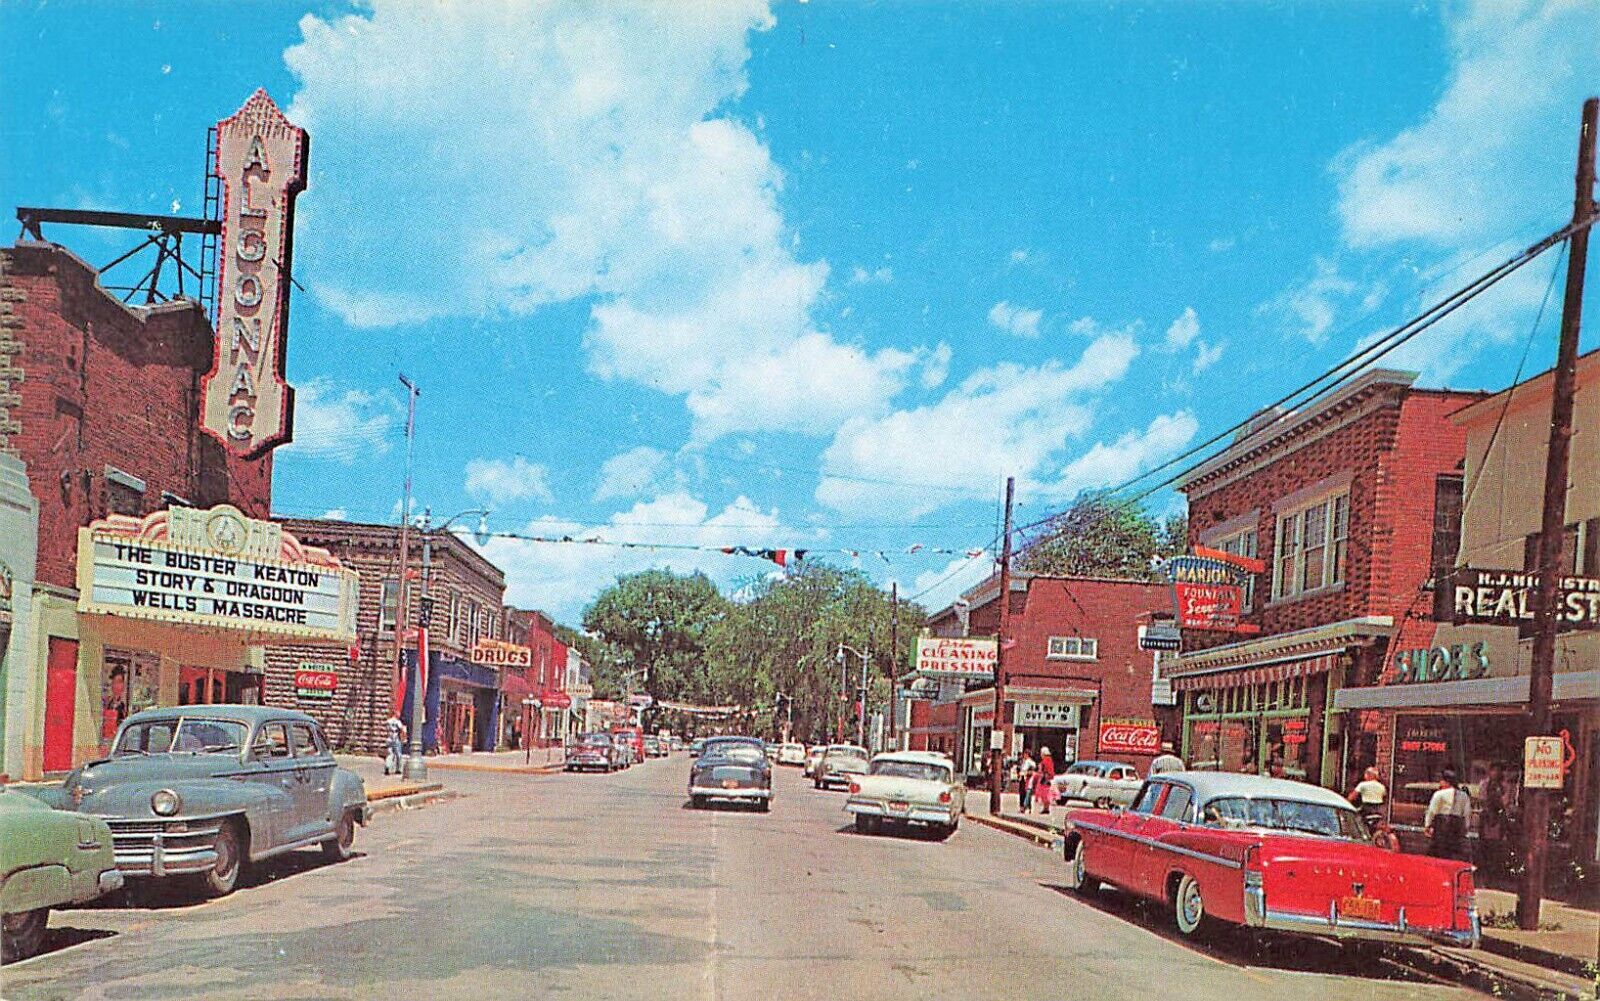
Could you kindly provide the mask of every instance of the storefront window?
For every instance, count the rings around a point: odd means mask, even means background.
[[[1521,771],[1524,739],[1528,734],[1524,718],[1513,713],[1445,714],[1397,714],[1395,730],[1392,823],[1420,828],[1430,796],[1439,788],[1444,768],[1453,768],[1465,784],[1474,804],[1471,833],[1478,835],[1481,848],[1479,863],[1494,866],[1506,862],[1498,854],[1520,841],[1520,813]],[[1567,845],[1577,833],[1578,820],[1572,813],[1574,786],[1571,772],[1565,788],[1555,792],[1551,808],[1550,839]],[[1575,714],[1556,714],[1552,730],[1579,733],[1579,720]]]
[[[159,656],[151,652],[125,650],[109,647],[104,650],[102,685],[102,742],[107,749],[119,726],[129,715],[157,704],[159,687]]]
[[[1185,753],[1191,769],[1255,773],[1302,779],[1306,778],[1310,737],[1307,679],[1300,677],[1265,683],[1189,693],[1185,718]]]

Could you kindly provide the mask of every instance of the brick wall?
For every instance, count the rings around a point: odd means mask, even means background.
[[[27,462],[31,486],[40,503],[38,581],[64,587],[75,587],[77,529],[106,514],[115,498],[145,514],[168,506],[162,495],[173,494],[196,508],[231,502],[252,517],[266,517],[270,509],[272,458],[245,461],[234,458],[198,426],[199,384],[212,362],[213,336],[203,310],[191,301],[131,309],[98,286],[95,271],[67,250],[50,244],[24,243],[0,250],[1,324],[21,350],[0,353],[5,378],[0,381],[0,441]],[[107,465],[145,482],[142,494],[108,482]]]
[[[334,744],[371,753],[381,753],[385,741],[384,724],[393,704],[396,655],[393,630],[379,628],[383,581],[399,579],[399,527],[312,519],[282,519],[283,528],[307,544],[325,548],[358,574],[360,591],[357,621],[360,658],[352,664],[346,649],[314,644],[275,644],[265,649],[267,703],[292,706],[319,717]],[[469,659],[465,630],[449,631],[449,596],[471,596],[489,611],[495,636],[501,632],[504,579],[500,571],[458,540],[435,534],[430,549],[430,592],[436,601],[429,649],[463,660]],[[340,665],[340,683],[333,700],[300,700],[293,691],[293,674],[303,660]],[[408,562],[415,575],[422,569],[422,545],[417,533],[412,533]],[[413,580],[410,618],[415,621],[420,582]]]
[[[1477,398],[1477,394],[1388,390],[1388,397],[1360,417],[1253,470],[1249,474],[1214,489],[1203,486],[1189,490],[1189,542],[1203,545],[1212,529],[1255,511],[1260,557],[1269,567],[1257,584],[1255,607],[1245,617],[1270,635],[1367,615],[1391,615],[1400,623],[1409,608],[1424,617],[1430,611],[1419,589],[1429,574],[1435,476],[1459,470],[1465,451],[1465,436],[1446,416]],[[1273,505],[1296,492],[1342,476],[1349,476],[1349,535],[1344,587],[1306,597],[1270,603],[1276,522]],[[1221,634],[1193,644],[1196,648],[1232,640]],[[1408,642],[1419,622],[1408,621]]]

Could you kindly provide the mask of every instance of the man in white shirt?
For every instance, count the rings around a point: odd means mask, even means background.
[[[1386,788],[1380,780],[1378,770],[1374,767],[1367,767],[1364,772],[1363,780],[1356,785],[1347,797],[1358,810],[1371,829],[1375,829],[1376,821],[1382,817],[1387,793]]]
[[[394,713],[386,720],[387,738],[387,751],[384,774],[399,774],[402,769],[404,751],[403,746],[406,735],[406,728],[403,722]]]
[[[1471,798],[1466,789],[1457,783],[1457,773],[1449,767],[1442,771],[1440,787],[1432,795],[1424,817],[1424,832],[1430,840],[1429,854],[1437,857],[1463,859],[1471,816]]]
[[[1149,771],[1150,776],[1166,773],[1185,770],[1186,766],[1182,759],[1175,754],[1174,744],[1170,741],[1163,741],[1161,745],[1162,753],[1152,761]]]

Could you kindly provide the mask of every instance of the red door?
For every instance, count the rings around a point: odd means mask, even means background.
[[[46,710],[43,751],[43,768],[45,772],[69,771],[73,766],[73,741],[75,725],[76,677],[78,646],[77,640],[49,637],[45,701]]]

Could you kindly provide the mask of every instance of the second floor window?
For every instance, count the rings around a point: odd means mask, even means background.
[[[1280,513],[1278,517],[1274,560],[1273,599],[1278,600],[1339,585],[1345,582],[1349,521],[1349,493],[1324,498],[1296,510]]]
[[[1253,559],[1259,556],[1258,533],[1254,527],[1208,542],[1209,547],[1228,553]],[[1246,583],[1243,596],[1243,609],[1248,610],[1254,606],[1254,597],[1256,576],[1251,574]]]
[[[1047,659],[1094,660],[1098,658],[1098,644],[1095,638],[1072,636],[1053,636],[1048,638]]]
[[[394,580],[384,580],[382,584],[379,627],[381,631],[387,632],[395,629],[398,612],[399,581]]]
[[[469,600],[467,604],[467,628],[466,647],[470,649],[478,644],[480,625],[480,614],[477,602]]]

